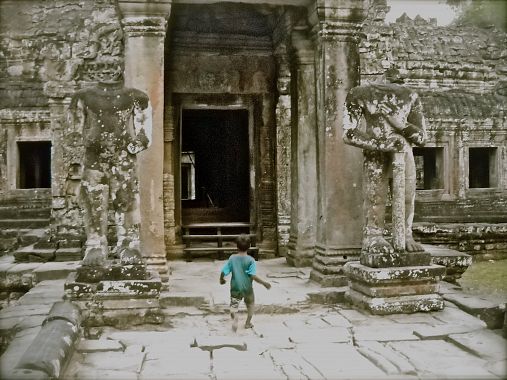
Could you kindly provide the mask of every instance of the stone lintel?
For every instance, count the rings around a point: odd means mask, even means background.
[[[168,18],[171,12],[172,0],[159,0],[155,1],[147,0],[118,0],[118,5],[120,9],[121,13],[124,18],[128,17],[151,16]]]
[[[365,309],[376,315],[400,314],[420,312],[438,311],[443,309],[444,305],[443,299],[437,293],[414,295],[408,295],[392,297],[371,297],[350,288],[347,293],[346,298],[352,303],[357,306]]]
[[[345,0],[341,1],[327,0],[318,0],[311,4],[308,11],[310,24],[313,25],[313,33],[321,38],[326,39],[341,40],[345,41],[350,40],[356,40],[362,26],[362,22],[365,18],[367,14],[367,7],[370,0]]]
[[[374,268],[406,267],[409,266],[428,266],[431,262],[431,254],[428,252],[419,252],[403,253],[395,252],[391,254],[380,254],[362,253],[360,260],[361,264],[367,266]]]
[[[165,0],[154,2],[146,0],[119,0],[118,3],[122,16],[122,21],[123,31],[130,37],[144,37],[149,36],[164,38],[167,26],[167,20],[170,14],[172,1]]]
[[[382,268],[373,268],[365,266],[357,262],[350,262],[344,265],[344,270],[348,277],[353,281],[358,281],[370,285],[387,285],[397,283],[426,282],[438,282],[445,274],[445,267],[437,265],[404,267]]]

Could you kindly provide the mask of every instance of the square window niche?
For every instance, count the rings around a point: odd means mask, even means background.
[[[469,188],[492,188],[497,187],[498,183],[497,172],[497,147],[470,147],[469,150],[468,164],[469,180]]]
[[[416,190],[423,190],[444,189],[444,147],[425,147],[423,148],[413,148],[413,152],[416,166]]]
[[[19,162],[17,175],[18,181],[17,187],[20,189],[45,188],[51,188],[51,141],[39,141],[31,142],[17,142]]]

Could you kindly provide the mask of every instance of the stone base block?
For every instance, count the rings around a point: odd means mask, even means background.
[[[438,294],[432,294],[409,296],[390,297],[386,298],[370,297],[364,294],[351,289],[350,288],[346,295],[346,299],[353,304],[359,307],[367,310],[376,315],[398,314],[402,314],[420,312],[438,311],[443,309],[444,305],[443,300]]]
[[[361,253],[360,262],[363,265],[374,268],[406,267],[411,266],[428,266],[431,262],[431,254],[428,252],[412,252],[398,253],[397,252],[390,254],[379,254]]]
[[[343,274],[325,274],[320,272],[313,269],[310,274],[310,280],[317,282],[323,287],[339,287],[347,285],[347,277]]]
[[[108,262],[106,266],[80,266],[77,270],[76,280],[79,282],[92,283],[96,283],[103,280],[110,280],[114,281],[119,280],[144,280],[148,278],[148,272],[145,264],[123,265],[115,261],[111,262]]]
[[[364,308],[375,314],[381,314],[412,313],[416,312],[442,310],[444,305],[442,297],[438,294],[438,282],[445,274],[445,267],[436,265],[383,268],[373,268],[365,266],[358,262],[349,262],[343,268],[348,277],[349,283],[349,289],[346,295],[347,300],[359,307]]]
[[[104,271],[97,270],[97,273],[107,274],[101,279],[93,277],[93,282],[87,282],[79,281],[79,272],[74,272],[69,275],[64,286],[67,297],[79,305],[84,312],[85,320],[83,324],[87,327],[110,326],[121,328],[143,324],[159,324],[164,322],[164,317],[160,305],[160,293],[162,286],[160,275],[155,271],[146,271],[145,266],[131,265]],[[145,273],[142,279],[135,279],[136,275],[140,275],[141,271],[137,271],[138,267],[144,267]],[[91,273],[88,267],[86,273]],[[114,280],[115,276],[121,279]]]
[[[312,266],[313,257],[305,257],[294,255],[294,253],[289,250],[288,250],[287,254],[286,259],[287,264],[294,267],[307,267]]]
[[[313,258],[315,254],[315,250],[313,245],[309,246],[299,243],[298,243],[296,239],[290,239],[287,249],[286,260],[288,264],[295,267],[299,267],[312,266]]]

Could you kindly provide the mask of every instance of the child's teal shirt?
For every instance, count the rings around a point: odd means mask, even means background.
[[[221,270],[225,277],[232,272],[231,287],[231,295],[240,297],[250,293],[253,291],[252,284],[252,279],[250,276],[256,275],[256,262],[251,256],[245,255],[232,254]]]

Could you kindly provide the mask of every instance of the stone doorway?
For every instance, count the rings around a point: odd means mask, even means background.
[[[183,109],[181,127],[181,198],[182,224],[205,223],[250,222],[250,201],[249,116],[247,110],[202,109]]]

